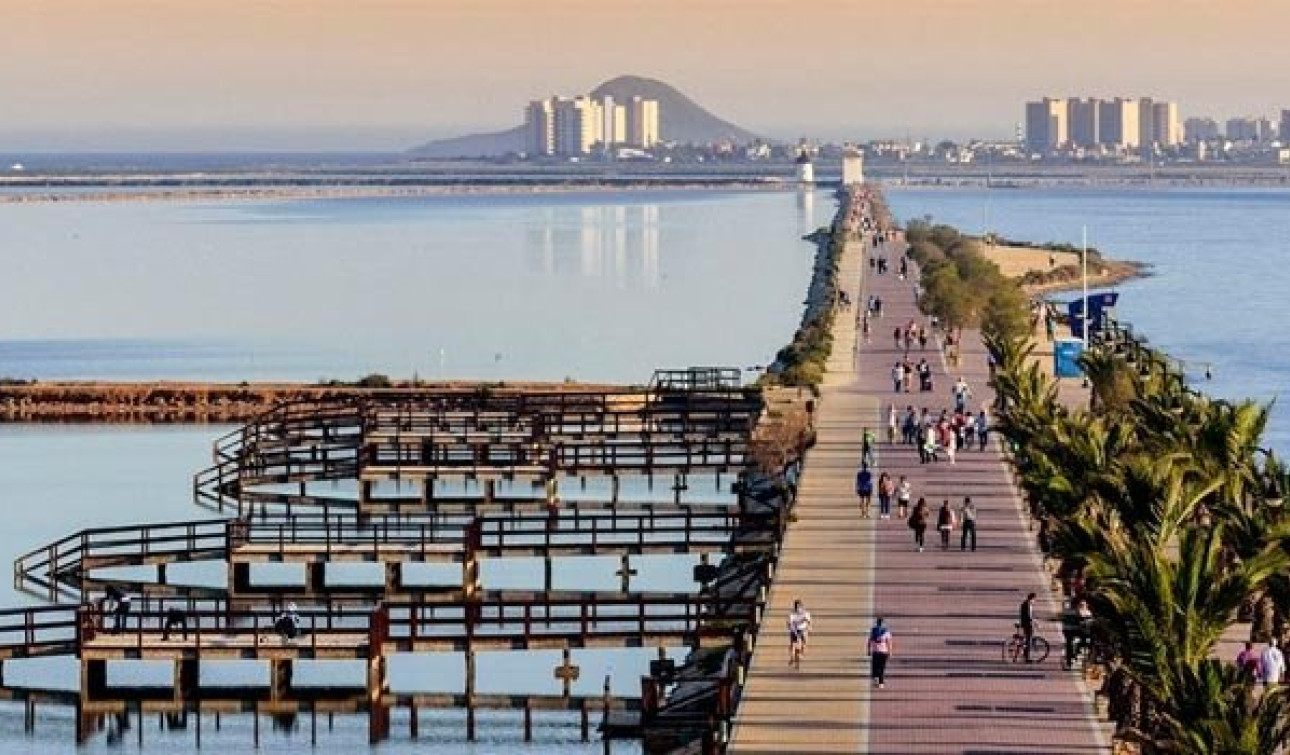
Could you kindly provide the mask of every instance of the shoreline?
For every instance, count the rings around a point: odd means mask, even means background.
[[[229,383],[194,381],[159,381],[131,382],[89,381],[41,381],[0,383],[0,424],[220,424],[245,422],[283,402],[357,399],[385,396],[412,395],[432,391],[458,391],[462,393],[563,392],[629,390],[631,386],[619,384],[570,382],[517,381],[495,382],[462,380],[405,382],[377,386],[266,382]]]
[[[244,188],[218,187],[167,188],[145,187],[129,190],[104,186],[92,186],[79,190],[24,191],[24,187],[0,184],[0,204],[38,204],[92,202],[104,203],[197,202],[236,202],[240,201],[435,197],[444,196],[502,196],[659,191],[726,191],[739,192],[796,190],[796,184],[790,181],[741,179],[713,179],[607,181],[602,179],[559,181],[538,184],[456,183],[415,186],[350,185],[301,186],[281,185],[249,186]]]

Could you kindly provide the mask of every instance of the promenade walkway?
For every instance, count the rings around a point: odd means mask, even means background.
[[[914,306],[912,282],[873,274],[865,265],[866,281],[851,297],[862,305],[869,293],[882,297],[885,317],[875,322],[871,339],[854,350],[854,322],[840,323],[818,411],[819,444],[808,453],[796,509],[798,521],[790,527],[732,738],[731,753],[959,753],[968,754],[1109,752],[1109,744],[1078,675],[1060,670],[1058,610],[999,447],[959,452],[956,463],[920,464],[915,447],[887,444],[882,431],[877,470],[911,479],[914,500],[925,495],[933,513],[946,498],[955,509],[968,494],[978,507],[979,542],[976,552],[960,552],[957,530],[950,550],[942,551],[934,528],[923,553],[914,548],[912,533],[902,519],[860,519],[853,491],[862,427],[885,428],[885,413],[890,403],[938,412],[953,405],[950,387],[961,373],[972,387],[974,406],[990,405],[984,348],[977,333],[965,333],[960,367],[951,373],[934,343],[921,355],[916,344],[911,359],[928,358],[936,379],[933,393],[893,394],[890,373],[904,349],[897,350],[891,331],[921,317]],[[1054,654],[1044,664],[1007,666],[1001,659],[1001,642],[1010,633],[1021,602],[1028,591],[1038,592],[1041,631],[1054,645]],[[884,690],[871,688],[864,640],[875,616],[884,616],[896,639]],[[799,671],[788,667],[785,621],[793,600],[800,597],[815,618],[809,652]],[[843,279],[854,287],[863,260],[844,259]],[[884,252],[894,263],[901,249],[890,243]],[[848,248],[848,256],[870,249]]]

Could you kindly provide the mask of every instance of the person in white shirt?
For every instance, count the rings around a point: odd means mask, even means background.
[[[805,653],[808,636],[811,625],[811,615],[803,606],[800,600],[795,600],[787,622],[790,642],[790,658],[789,665],[800,669],[800,662]]]
[[[1271,640],[1261,656],[1262,682],[1268,686],[1278,685],[1283,681],[1286,665],[1283,653],[1279,647],[1276,640]]]

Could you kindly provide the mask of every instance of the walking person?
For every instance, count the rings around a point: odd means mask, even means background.
[[[955,513],[951,508],[948,499],[945,499],[942,506],[938,512],[937,519],[937,527],[941,537],[941,545],[943,551],[948,550],[950,543],[950,537],[955,525]]]
[[[114,585],[109,585],[106,590],[107,597],[110,602],[113,621],[112,634],[119,633],[124,629],[127,617],[129,613],[131,602],[131,597]]]
[[[959,517],[961,524],[960,550],[964,551],[968,549],[969,539],[971,551],[975,552],[977,545],[977,530],[976,526],[977,512],[975,505],[970,497],[965,497],[959,511]]]
[[[873,493],[874,483],[873,476],[867,464],[862,464],[857,474],[855,485],[860,507],[860,514],[862,518],[870,518],[870,511]]]
[[[871,661],[871,673],[874,685],[881,690],[885,684],[885,674],[887,665],[894,646],[892,635],[889,629],[884,623],[883,618],[879,617],[870,632],[868,642],[868,651]]]
[[[982,408],[979,412],[974,421],[975,432],[978,442],[980,451],[984,451],[986,448],[989,430],[989,422],[986,411]]]
[[[1261,665],[1262,683],[1268,687],[1279,685],[1282,681],[1286,670],[1286,663],[1283,652],[1279,647],[1277,640],[1271,639],[1260,657]]]
[[[928,524],[930,513],[928,506],[924,498],[920,497],[913,511],[910,515],[908,521],[909,527],[913,530],[915,543],[919,552],[923,552],[925,544],[925,534]]]
[[[789,665],[800,670],[800,663],[805,654],[808,635],[811,625],[811,615],[804,607],[800,599],[794,601],[793,608],[789,615],[787,623],[790,643],[790,656]]]
[[[162,640],[165,641],[169,640],[171,630],[177,627],[182,630],[182,639],[186,642],[188,634],[188,628],[187,615],[184,609],[178,606],[171,606],[166,609],[163,622],[163,629]]]
[[[895,489],[894,481],[888,473],[883,472],[878,479],[877,490],[881,519],[890,519],[891,502]]]
[[[896,437],[899,424],[899,413],[896,405],[894,402],[889,406],[887,426],[887,438],[888,444],[894,444]]]
[[[1025,641],[1024,658],[1026,663],[1032,663],[1031,652],[1035,633],[1034,602],[1037,596],[1035,592],[1030,592],[1020,606],[1019,611],[1019,624]]]
[[[955,411],[959,413],[966,411],[967,401],[972,397],[972,393],[966,381],[964,376],[960,376],[954,385],[952,391],[955,404]]]
[[[902,519],[907,518],[912,495],[912,486],[906,477],[902,475],[896,489],[897,503],[898,510],[897,515]]]

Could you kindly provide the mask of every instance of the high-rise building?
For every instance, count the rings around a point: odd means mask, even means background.
[[[1176,102],[1155,102],[1152,106],[1152,116],[1151,143],[1165,147],[1173,147],[1182,143],[1182,130],[1178,115],[1178,107]]]
[[[592,148],[600,139],[603,128],[599,105],[588,97],[579,96],[569,99],[557,99],[554,103],[554,111],[555,153],[560,155],[577,156],[589,154]]]
[[[1033,153],[1045,153],[1053,151],[1065,145],[1068,140],[1068,124],[1067,101],[1062,99],[1045,98],[1039,101],[1026,103],[1025,109],[1026,121],[1026,142],[1028,150]]]
[[[599,102],[602,120],[602,130],[599,141],[606,147],[622,144],[626,142],[626,108],[622,105],[616,104],[612,96],[605,96]]]
[[[1184,124],[1184,134],[1186,142],[1194,144],[1219,138],[1220,132],[1218,124],[1214,119],[1206,117],[1193,117],[1187,119]]]
[[[554,106],[555,97],[544,100],[537,100],[530,102],[525,111],[526,137],[526,150],[530,155],[541,156],[551,155],[555,153]]]
[[[1076,98],[1070,98],[1067,103],[1069,140],[1071,144],[1080,147],[1092,147],[1099,143],[1099,124],[1100,101],[1092,98],[1083,100]]]
[[[1139,103],[1135,100],[1122,98],[1111,100],[1102,100],[1099,105],[1099,138],[1101,143],[1111,148],[1135,149],[1140,143]]]
[[[1256,140],[1261,143],[1269,143],[1277,139],[1277,126],[1271,119],[1264,117],[1255,117],[1256,135]]]
[[[1290,145],[1290,109],[1283,109],[1281,113],[1279,131],[1279,140],[1284,148]]]
[[[1156,143],[1155,134],[1155,104],[1152,98],[1145,97],[1138,100],[1138,115],[1139,121],[1138,146],[1146,152]]]
[[[1260,137],[1260,126],[1257,118],[1245,116],[1246,117],[1236,117],[1228,119],[1225,125],[1225,137],[1231,141],[1258,142]]]
[[[658,101],[635,96],[626,106],[626,142],[632,146],[643,149],[652,148],[659,140],[659,110]]]

